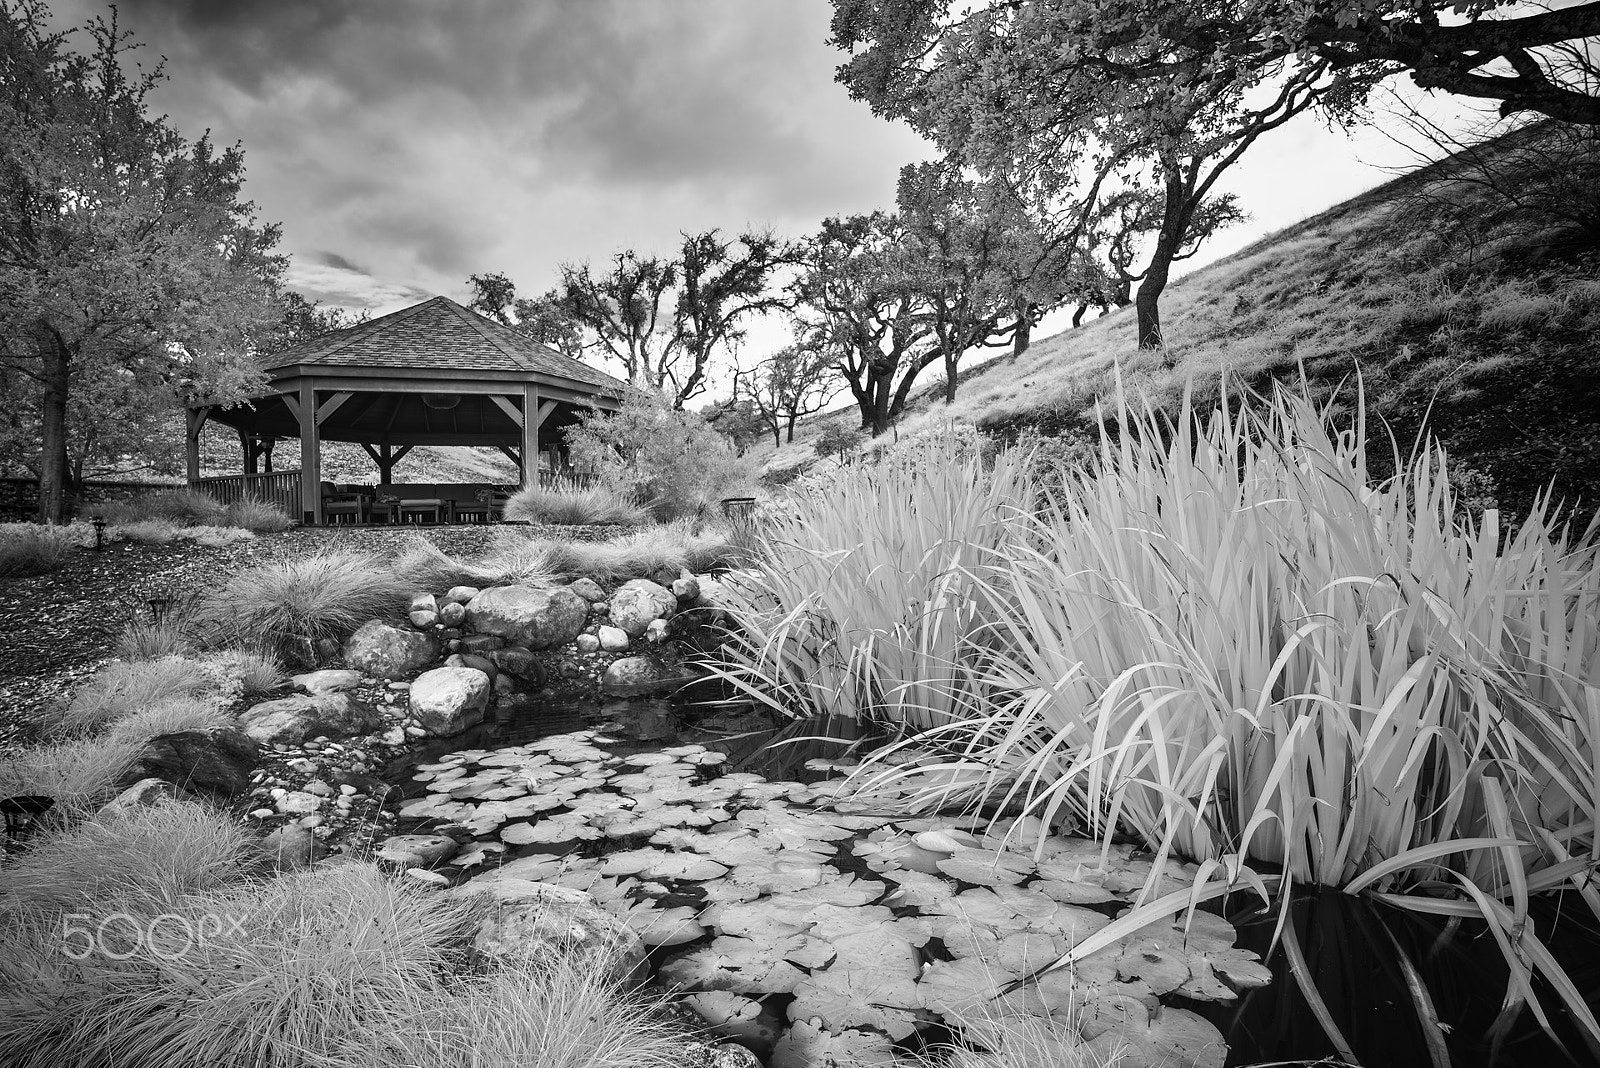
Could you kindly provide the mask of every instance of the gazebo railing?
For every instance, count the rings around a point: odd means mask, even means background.
[[[294,469],[267,473],[205,477],[195,480],[192,485],[225,504],[248,498],[254,498],[276,504],[292,517],[299,518],[302,512],[301,470]]]

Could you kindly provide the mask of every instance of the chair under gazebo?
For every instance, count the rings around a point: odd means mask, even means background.
[[[275,501],[308,524],[343,518],[370,522],[381,504],[384,520],[490,518],[496,502],[468,484],[435,484],[419,487],[394,482],[395,466],[418,445],[492,446],[517,463],[524,487],[539,478],[539,455],[545,453],[549,470],[557,468],[563,430],[584,409],[616,410],[625,383],[534,341],[441,295],[411,307],[300,343],[265,358],[271,392],[234,408],[194,407],[188,411],[186,445],[188,482],[227,503],[248,496]],[[320,475],[322,441],[360,443],[377,467],[377,494],[326,484]],[[200,434],[209,421],[233,427],[240,438],[243,474],[201,478],[199,468]],[[271,471],[272,444],[298,438],[301,464],[297,470]]]

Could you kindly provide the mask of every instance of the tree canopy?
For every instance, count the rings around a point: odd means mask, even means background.
[[[124,68],[130,40],[114,21],[96,18],[80,31],[49,30],[49,11],[39,0],[0,0],[0,330],[4,373],[20,383],[26,430],[9,441],[40,477],[41,519],[61,519],[66,480],[90,456],[124,449],[180,404],[228,404],[252,395],[264,382],[253,355],[281,319],[274,300],[286,261],[274,254],[279,229],[255,221],[253,205],[240,199],[244,155],[237,145],[218,151],[207,135],[190,144],[162,117],[150,116],[146,96],[162,77],[161,69],[131,74]]]

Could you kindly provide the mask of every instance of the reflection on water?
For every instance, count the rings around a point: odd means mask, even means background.
[[[1570,1056],[1541,1030],[1532,1013],[1525,1008],[1496,1046],[1489,1033],[1500,1013],[1508,971],[1492,936],[1481,923],[1452,923],[1440,917],[1423,916],[1329,890],[1297,898],[1291,915],[1310,972],[1339,1029],[1364,1068],[1407,1068],[1430,1065],[1431,1058],[1398,954],[1404,951],[1421,975],[1445,1033],[1452,1068],[1588,1065],[1600,1062],[1600,1054],[1588,1049],[1554,992],[1541,981],[1534,986]],[[1256,912],[1230,916],[1238,930],[1240,946],[1258,952],[1274,969],[1272,985],[1247,993],[1236,1002],[1187,1005],[1216,1023],[1230,1046],[1229,1066],[1281,1061],[1316,1061],[1335,1052],[1289,970],[1281,946],[1268,953],[1278,916]],[[1552,899],[1534,902],[1534,929],[1574,980],[1589,1006],[1600,1004],[1600,933],[1583,902]]]

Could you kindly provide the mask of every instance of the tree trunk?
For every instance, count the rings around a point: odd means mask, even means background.
[[[876,379],[873,385],[873,404],[871,412],[871,436],[878,437],[889,429],[891,415],[890,404],[891,396],[888,377],[884,376]]]
[[[1135,297],[1138,331],[1138,348],[1147,350],[1163,348],[1165,344],[1161,328],[1159,302],[1169,277],[1172,263],[1181,246],[1188,222],[1188,190],[1180,171],[1174,167],[1168,171],[1165,180],[1165,201],[1162,222],[1150,263]]]
[[[947,406],[955,402],[957,390],[957,372],[960,353],[953,353],[947,350],[944,356],[944,361],[946,377],[944,402]]]
[[[1026,301],[1019,300],[1015,308],[1017,320],[1013,335],[1013,347],[1012,358],[1016,359],[1026,352],[1031,344],[1031,333],[1033,326],[1030,309]]]
[[[787,419],[786,430],[786,439],[788,443],[793,444],[795,429],[798,419],[798,413],[790,413]]]
[[[56,523],[64,520],[65,486],[67,472],[66,411],[69,386],[69,355],[65,342],[49,323],[40,320],[34,329],[42,365],[41,440],[39,502],[39,520],[44,523]]]
[[[1076,310],[1071,321],[1071,327],[1078,328],[1081,324],[1082,320],[1089,307],[1089,303],[1081,303]]]

